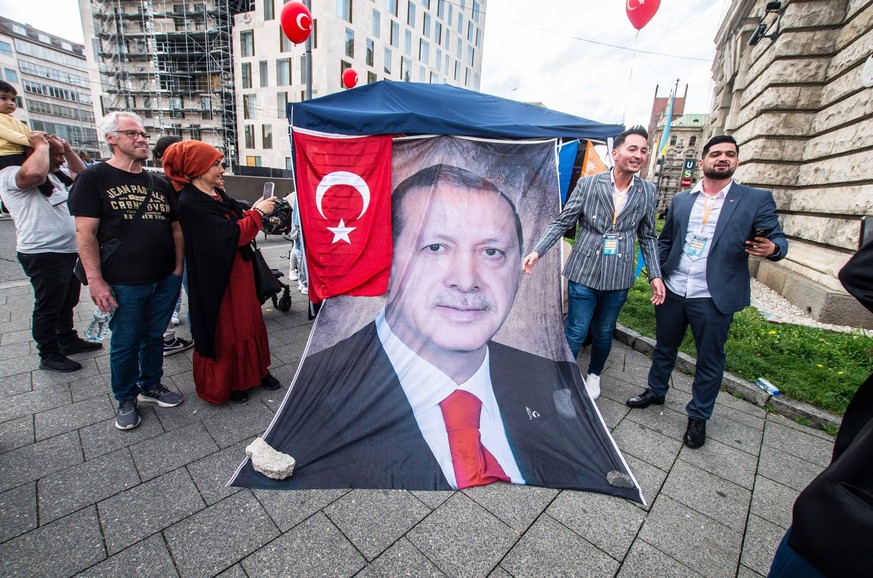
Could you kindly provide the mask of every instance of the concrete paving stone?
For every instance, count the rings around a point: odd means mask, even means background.
[[[441,491],[422,491],[412,490],[409,492],[426,505],[433,510],[437,508],[454,495],[455,491],[451,490]]]
[[[350,489],[330,489],[328,490],[300,490],[288,491],[252,490],[255,496],[282,532],[286,532],[351,491]]]
[[[27,483],[6,491],[0,494],[0,542],[4,542],[33,529],[37,527],[37,516],[36,487],[35,483]]]
[[[757,573],[743,565],[740,566],[737,573],[737,578],[765,578],[765,575]]]
[[[500,566],[513,576],[538,577],[594,577],[613,576],[620,564],[547,515],[544,515],[522,536],[518,543],[500,562]],[[466,571],[464,575],[474,575]]]
[[[518,533],[461,492],[457,492],[406,535],[408,539],[443,572],[451,576],[484,576],[497,565],[518,539]]]
[[[638,383],[630,383],[622,379],[621,376],[609,376],[608,383],[604,383],[604,377],[601,381],[601,399],[608,399],[623,405],[627,399],[641,393],[645,388]]]
[[[611,431],[620,423],[631,410],[623,403],[617,402],[603,396],[601,396],[595,403],[607,428]]]
[[[824,467],[805,460],[780,450],[765,445],[762,449],[758,467],[758,473],[765,477],[799,491],[805,488],[816,476],[820,474]]]
[[[98,456],[154,438],[166,433],[152,408],[140,407],[140,411],[142,422],[136,429],[122,431],[114,428],[115,414],[114,409],[106,420],[80,429],[79,433],[86,459],[90,460]]]
[[[355,578],[396,578],[400,577],[409,578],[441,578],[445,575],[435,566],[405,538],[401,538],[392,545],[362,570]]]
[[[104,380],[103,378],[85,377],[71,380],[68,384],[72,397],[73,404],[102,395],[106,397],[113,403],[113,409],[115,404],[110,385],[108,374]]]
[[[106,545],[110,555],[114,554],[147,537],[203,509],[205,505],[188,473],[184,468],[176,470],[111,497],[99,503],[98,508]]]
[[[5,344],[0,343],[0,361],[4,361],[27,356],[31,354],[29,341],[15,343]]]
[[[501,483],[494,483],[489,485],[470,488],[462,492],[519,533],[523,533],[548,506],[558,494],[559,490],[549,488]]]
[[[364,558],[323,513],[318,512],[290,531],[265,546],[242,561],[242,565],[248,576],[327,576],[339,578],[354,575],[367,564]]]
[[[53,472],[83,462],[82,451],[76,431],[22,447],[0,455],[0,492],[7,490],[23,483],[39,479]]]
[[[244,570],[240,564],[236,564],[215,577],[218,578],[248,578]]]
[[[629,552],[623,561],[616,578],[632,578],[647,577],[670,578],[697,578],[699,574],[640,539],[635,540]]]
[[[615,429],[612,434],[618,446],[623,453],[635,456],[661,469],[668,470],[671,466],[680,450],[682,443],[679,438],[671,438],[658,433],[626,417]],[[650,408],[641,411],[658,411]]]
[[[674,465],[661,491],[661,495],[666,495],[680,503],[739,532],[744,530],[751,500],[751,491],[708,472],[680,458]]]
[[[16,343],[29,343],[32,338],[32,332],[28,329],[21,329],[16,331],[7,331],[2,333],[2,339],[0,339],[0,344],[4,345],[8,345]]]
[[[742,551],[741,563],[753,571],[763,575],[767,575],[779,544],[784,536],[786,529],[771,523],[752,514],[748,521]]]
[[[793,507],[795,501],[800,492],[796,489],[778,483],[762,476],[757,476],[751,504],[750,512],[774,524],[786,529],[791,524]]]
[[[712,577],[735,577],[743,535],[721,524],[662,494],[658,498],[644,523],[639,536],[649,544],[656,544],[659,550],[702,575]]]
[[[23,446],[34,443],[35,439],[34,433],[33,416],[23,416],[23,417],[5,422],[0,424],[0,453],[4,453]]]
[[[249,441],[245,441],[236,445],[207,456],[186,466],[207,505],[211,505],[229,496],[242,490],[242,488],[226,485],[231,476],[245,456],[245,448]]]
[[[280,535],[279,530],[250,492],[240,492],[181,521],[163,532],[181,576],[211,576],[231,566]]]
[[[271,350],[270,348],[271,355],[285,364],[295,365],[299,360],[301,356],[301,349],[296,344],[282,344],[277,346],[271,344]]]
[[[804,432],[782,426],[769,421],[766,426],[763,443],[765,447],[770,448],[796,456],[825,468],[831,463],[834,445],[833,441],[810,435]]]
[[[68,383],[73,379],[89,378],[102,381],[105,378],[99,372],[95,361],[91,359],[79,359],[78,361],[82,364],[82,368],[74,372],[68,373],[37,369],[38,359],[37,355],[33,369],[32,380],[34,390],[47,389],[54,391],[61,385],[68,390]]]
[[[257,399],[253,399],[245,404],[233,404],[229,406],[230,411],[226,412],[204,419],[202,423],[207,429],[220,448],[225,448],[245,439],[251,439],[262,434],[270,424],[274,414],[271,410]]]
[[[739,398],[723,390],[718,393],[716,401],[716,408],[726,408],[746,414],[758,419],[765,419],[767,414],[767,410],[744,399]]]
[[[4,402],[0,407],[0,423],[59,407],[71,404],[71,395],[67,386],[63,385],[52,389],[43,388],[5,397]]]
[[[587,492],[567,491],[562,492],[549,506],[546,513],[566,527],[617,560],[622,560],[630,548],[644,520],[646,513],[631,502],[612,496]]]
[[[97,397],[39,413],[34,416],[36,436],[37,440],[42,440],[103,421],[106,417],[114,412],[114,406],[106,395],[98,395]]]
[[[187,357],[183,354],[175,354],[170,356],[165,357],[163,361],[163,368],[164,376],[171,376],[182,373],[188,373],[192,372],[193,368],[192,360]],[[190,337],[181,333],[183,332],[178,332],[179,336],[186,339],[190,339]]]
[[[119,577],[132,578],[138,577],[147,578],[156,577],[167,578],[179,576],[162,536],[158,533],[149,538],[135,544],[97,564],[85,570],[77,576],[81,578],[115,578]]]
[[[638,505],[641,509],[648,510],[657,496],[667,476],[667,472],[633,456],[625,455],[625,459],[639,485],[642,489],[643,495],[648,505],[646,506]]]
[[[758,464],[758,458],[750,454],[732,447],[713,439],[707,439],[705,445],[697,449],[691,449],[684,446],[680,453],[680,458],[704,470],[749,490],[753,489],[755,476]]]
[[[768,423],[775,423],[781,426],[803,432],[811,436],[818,437],[822,439],[827,440],[833,443],[835,439],[834,436],[820,429],[801,424],[796,422],[792,419],[778,414],[768,414],[766,419]]]
[[[156,414],[164,429],[169,432],[190,426],[214,416],[227,416],[231,410],[227,404],[220,405],[212,404],[198,397],[193,389],[187,392],[182,386],[175,389],[183,394],[185,400],[181,405],[171,408],[155,408]],[[167,383],[171,380],[167,379],[163,381]]]
[[[72,467],[51,474],[38,481],[40,523],[45,523],[64,516],[81,508],[98,502],[136,485],[141,482],[127,448],[76,465]]]
[[[488,578],[513,578],[513,576],[501,566],[498,566],[493,569],[491,573],[488,574]]]
[[[755,427],[735,421],[726,416],[726,412],[715,412],[707,424],[707,438],[719,441],[727,445],[755,456],[759,455],[763,434],[763,427]],[[742,415],[737,412],[732,412],[733,415]],[[761,426],[765,423],[761,420]]]
[[[69,576],[93,565],[106,557],[95,507],[90,507],[17,537],[0,545],[0,574],[7,578],[22,576],[27,577]]]
[[[33,391],[31,372],[24,372],[15,375],[5,376],[0,383],[0,394],[5,398]]]
[[[644,411],[636,410],[630,410],[627,415],[627,419],[665,436],[671,439],[681,438],[687,425],[687,415],[663,406],[651,406]]]
[[[167,472],[190,463],[215,452],[219,449],[215,442],[201,423],[196,423],[186,427],[165,433],[155,438],[131,446],[130,450],[137,468],[143,480],[148,480]],[[169,408],[170,412],[176,408]]]
[[[354,489],[322,510],[367,560],[373,560],[399,539],[414,526],[432,512],[406,490],[370,490]]]
[[[728,405],[719,405],[717,402],[712,416],[722,416],[762,432],[766,421],[766,414],[762,416],[755,415],[751,413],[739,411]],[[751,407],[751,403],[741,400],[736,400]]]

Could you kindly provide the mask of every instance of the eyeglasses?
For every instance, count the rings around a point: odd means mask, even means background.
[[[147,133],[133,130],[119,130],[114,132],[117,134],[123,134],[135,141],[139,137],[145,140],[149,140],[149,136]]]

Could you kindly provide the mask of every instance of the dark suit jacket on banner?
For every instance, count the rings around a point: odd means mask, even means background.
[[[770,192],[733,182],[725,198],[718,219],[707,261],[707,285],[714,304],[723,315],[738,312],[750,304],[750,277],[745,242],[756,229],[773,229],[767,237],[780,248],[780,253],[769,260],[778,260],[784,257],[788,250],[787,240],[779,225],[774,199]],[[659,237],[659,249],[662,275],[667,279],[679,264],[684,247],[690,214],[696,197],[683,190],[674,197],[663,229]]]
[[[425,490],[446,490],[451,489],[419,429],[411,407],[377,335],[374,322],[335,346],[305,358],[294,386],[264,440],[274,448],[293,456],[298,463],[293,476],[283,481],[272,480],[254,471],[247,460],[232,483],[243,486],[270,489],[340,488],[399,488]],[[526,482],[531,485],[599,491],[641,501],[638,489],[611,487],[605,478],[610,471],[629,473],[602,427],[590,400],[579,395],[584,389],[576,364],[556,362],[490,341],[491,381],[512,452]]]

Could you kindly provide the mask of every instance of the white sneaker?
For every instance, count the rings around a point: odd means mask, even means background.
[[[174,312],[172,315],[171,321],[173,325],[179,325],[180,323],[179,315],[178,314]]]
[[[293,270],[289,271],[289,280],[297,280],[299,279],[299,275],[297,271],[296,270]]]
[[[591,399],[595,400],[599,398],[601,392],[600,383],[600,376],[593,374],[589,374],[585,380],[586,389]]]

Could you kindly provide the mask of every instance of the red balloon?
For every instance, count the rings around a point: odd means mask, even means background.
[[[358,81],[358,75],[356,71],[350,68],[347,69],[342,72],[342,81],[343,85],[347,88],[353,88],[357,85]]]
[[[292,43],[299,44],[305,41],[310,35],[312,31],[312,16],[310,10],[301,2],[295,0],[284,5],[281,11],[280,21],[282,29],[284,33]]]
[[[660,5],[660,0],[626,0],[626,10],[627,16],[632,25],[639,31],[652,20]]]

